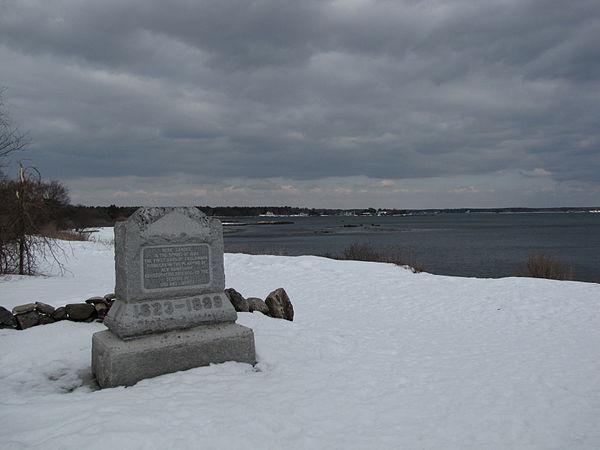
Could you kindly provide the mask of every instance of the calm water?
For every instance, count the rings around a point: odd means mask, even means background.
[[[383,252],[411,255],[422,264],[427,272],[448,275],[480,277],[502,277],[514,275],[518,264],[524,262],[531,253],[542,251],[555,257],[570,266],[576,280],[600,282],[600,214],[583,214],[443,214],[427,216],[389,217],[307,217],[275,218],[295,222],[287,225],[253,225],[237,227],[225,227],[225,250],[229,252],[270,253],[290,255],[317,254],[337,254],[353,243],[367,243]],[[255,222],[263,218],[241,218],[234,221]]]

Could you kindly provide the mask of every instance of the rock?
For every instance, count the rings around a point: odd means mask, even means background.
[[[224,290],[225,293],[234,307],[237,312],[249,312],[249,308],[247,300],[238,292],[234,288],[229,288]]]
[[[85,303],[95,305],[101,303],[106,303],[106,300],[103,298],[105,297],[93,297],[85,300]]]
[[[65,306],[67,314],[69,319],[75,321],[85,321],[93,317],[96,311],[95,306],[90,304],[84,303],[78,303],[74,304],[68,304]]]
[[[40,325],[44,325],[54,323],[57,321],[50,316],[42,314],[39,318],[39,323]]]
[[[39,313],[34,310],[20,314],[14,316],[17,322],[17,328],[22,330],[38,325],[39,321]]]
[[[293,321],[294,312],[292,304],[287,294],[283,288],[278,288],[269,294],[266,299],[265,302],[269,309],[270,316],[276,318],[280,318],[288,320]]]
[[[104,303],[98,303],[94,305],[96,311],[96,315],[99,320],[99,321],[103,321],[104,317],[105,317],[109,309],[109,306],[107,305],[103,302]]]
[[[35,310],[35,306],[37,306],[33,303],[28,303],[30,304],[25,304],[17,306],[16,306],[12,309],[12,313],[15,315],[27,313]]]
[[[65,320],[68,318],[66,308],[64,307],[59,307],[54,311],[51,317],[56,321]]]
[[[0,326],[8,327],[12,328],[16,327],[16,321],[13,315],[10,311],[5,308],[0,306]]]
[[[269,308],[263,300],[255,297],[251,297],[247,299],[247,300],[249,307],[249,311],[252,312],[257,311],[267,315],[270,313]]]
[[[35,308],[39,313],[44,314],[48,316],[50,316],[54,313],[55,309],[53,306],[40,302],[35,302]]]

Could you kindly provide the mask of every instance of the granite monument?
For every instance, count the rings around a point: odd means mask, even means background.
[[[255,364],[254,336],[251,329],[236,324],[237,313],[224,292],[225,282],[223,260],[223,235],[220,221],[208,217],[196,207],[175,208],[139,208],[128,220],[115,224],[115,240],[116,300],[104,321],[108,329],[94,334],[92,342],[92,370],[101,388],[122,385],[133,385],[142,379],[228,360]]]

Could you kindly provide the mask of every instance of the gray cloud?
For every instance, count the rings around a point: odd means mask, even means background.
[[[278,178],[300,184],[330,178],[352,192],[352,177],[399,180],[446,179],[446,192],[473,194],[467,182],[504,171],[522,174],[522,180],[535,180],[540,173],[554,183],[547,196],[550,200],[560,185],[583,183],[590,191],[600,185],[600,95],[600,15],[595,1],[516,0],[503,2],[371,1],[283,1],[159,2],[155,0],[86,2],[52,0],[37,2],[8,1],[0,20],[0,84],[5,85],[15,119],[33,135],[32,158],[48,176],[69,180],[133,176],[139,192],[142,181],[186,173],[194,182],[186,190],[208,191],[202,183],[207,176],[234,180],[252,190],[259,180]],[[511,200],[510,185],[495,187],[487,201]],[[571,202],[584,202],[581,190],[569,188]],[[542,201],[533,184],[525,185],[536,201]],[[373,198],[383,194],[371,188]]]

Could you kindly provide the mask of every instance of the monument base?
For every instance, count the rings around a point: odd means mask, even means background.
[[[233,361],[256,364],[253,330],[234,323],[210,324],[184,330],[170,331],[129,340],[123,340],[108,330],[95,333],[92,340],[92,370],[101,388],[120,386],[131,386],[143,379],[201,366],[229,361]]]

